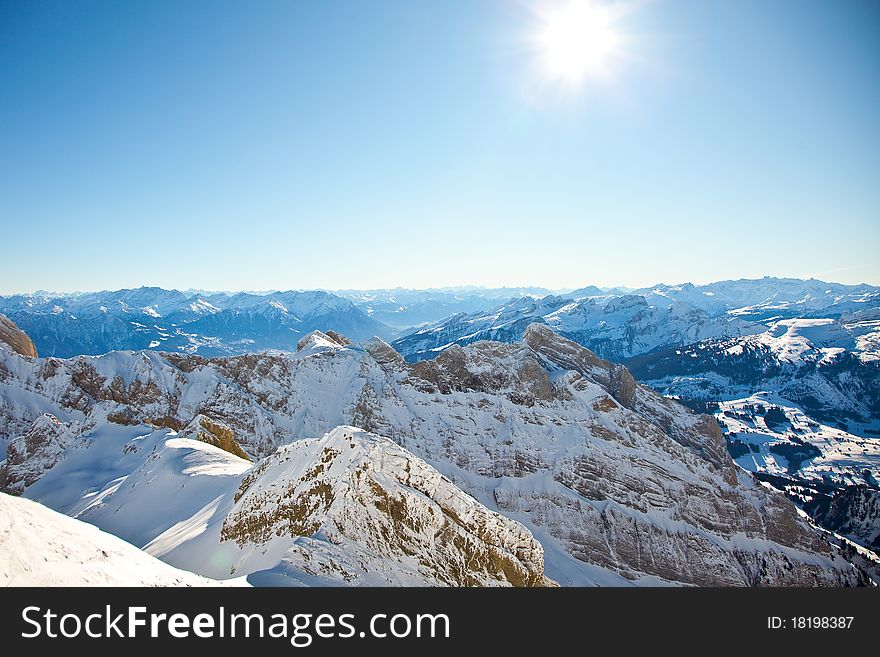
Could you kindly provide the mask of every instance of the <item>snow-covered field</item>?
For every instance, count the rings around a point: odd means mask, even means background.
[[[721,402],[715,415],[731,439],[737,440],[750,447],[749,452],[735,458],[736,462],[746,470],[784,476],[795,475],[800,479],[831,482],[838,485],[877,484],[880,479],[880,439],[860,437],[837,428],[822,424],[810,418],[799,408],[769,393],[761,393],[741,399]],[[790,461],[778,446],[785,445],[797,447],[798,441],[814,447],[819,455],[810,456],[799,463]],[[778,423],[767,421],[766,412],[755,411],[773,407],[781,409],[786,419]],[[777,453],[771,451],[775,446]]]

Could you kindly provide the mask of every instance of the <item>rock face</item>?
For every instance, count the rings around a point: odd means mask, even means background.
[[[0,343],[4,343],[17,353],[24,356],[37,358],[37,351],[31,339],[25,332],[20,330],[14,322],[4,315],[0,313]]]
[[[317,334],[295,354],[260,354],[213,359],[124,352],[97,358],[33,361],[0,352],[0,380],[33,399],[31,405],[5,405],[0,426],[15,447],[34,420],[34,407],[83,423],[79,441],[87,445],[105,436],[108,414],[125,411],[127,421],[181,428],[201,413],[233,430],[243,450],[255,458],[272,456],[278,447],[298,438],[322,435],[337,425],[352,425],[386,437],[434,466],[453,483],[490,509],[524,524],[544,546],[546,575],[559,583],[617,585],[666,582],[702,585],[837,585],[862,583],[866,580],[797,515],[796,509],[784,496],[765,489],[731,462],[714,418],[698,415],[634,382],[628,372],[538,323],[525,328],[521,343],[482,342],[447,349],[435,360],[411,365],[393,355],[389,345],[373,340],[364,350]],[[344,541],[342,512],[319,489],[303,498],[303,491],[326,480],[317,475],[309,486],[297,483],[293,491],[307,508],[270,525],[283,534],[294,516]],[[25,494],[46,500],[51,481],[77,462],[70,458],[25,486]],[[248,539],[242,527],[262,524],[262,511],[253,511],[228,525],[226,546]],[[333,480],[365,501],[373,489],[335,471]],[[360,579],[358,561],[329,553],[323,563],[346,564],[341,571]],[[442,527],[452,516],[430,505],[419,521]],[[496,561],[479,542],[471,542],[477,564]],[[431,561],[418,574],[426,581],[439,581]],[[526,565],[531,560],[506,543],[499,546]],[[485,583],[495,567],[481,566],[473,576]],[[460,515],[465,538],[482,536]],[[525,565],[508,581],[530,581]],[[18,465],[6,465],[7,479],[20,478]],[[408,550],[424,538],[417,531],[405,544]],[[114,425],[113,431],[138,431],[138,426]],[[305,560],[291,557],[299,574]],[[444,568],[454,562],[438,552]],[[423,490],[424,499],[440,504]],[[260,567],[272,570],[278,560]],[[121,524],[112,531],[124,536]]]
[[[234,431],[224,424],[215,421],[203,415],[198,415],[181,433],[181,437],[192,438],[213,445],[245,460],[252,460],[242,449],[235,439]]]
[[[47,413],[38,417],[23,435],[12,442],[7,449],[6,462],[0,470],[0,489],[9,494],[20,494],[67,455],[67,449],[73,445],[79,433],[80,429],[77,422],[64,422],[53,415]]]

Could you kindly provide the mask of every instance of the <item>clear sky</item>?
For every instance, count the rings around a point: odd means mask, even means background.
[[[350,0],[255,2],[128,0],[0,1],[0,292],[110,289],[143,285],[211,289],[422,287],[465,284],[576,287],[589,284],[628,286],[778,275],[880,284],[880,4],[874,0],[671,0],[592,3],[588,19],[553,0]]]

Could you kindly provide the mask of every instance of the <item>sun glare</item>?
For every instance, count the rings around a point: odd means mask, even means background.
[[[540,27],[536,38],[544,74],[550,79],[571,84],[580,82],[587,77],[604,75],[619,43],[619,37],[614,28],[614,16],[608,8],[592,0],[559,0],[539,12]]]

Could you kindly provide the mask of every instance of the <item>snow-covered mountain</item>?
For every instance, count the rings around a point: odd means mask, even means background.
[[[653,286],[628,293],[588,286],[568,293],[537,298],[531,295],[521,296],[475,312],[463,311],[421,327],[395,341],[394,346],[410,360],[431,358],[452,344],[462,345],[482,339],[517,341],[529,323],[546,323],[555,330],[607,358],[619,360],[647,353],[660,348],[685,345],[711,338],[740,336],[760,333],[779,319],[806,318],[830,319],[847,325],[848,331],[867,345],[873,340],[875,352],[880,322],[880,288],[866,285],[844,285],[814,280],[766,278],[725,281],[699,286],[691,284]]]
[[[171,430],[155,430],[133,442],[142,453],[131,472],[112,479],[99,490],[83,496],[62,484],[62,478],[80,469],[64,462],[35,484],[27,494],[46,498],[71,513],[144,547],[145,551],[174,565],[214,577],[246,576],[253,584],[270,585],[544,585],[542,547],[523,526],[486,509],[422,461],[390,441],[350,427],[338,427],[320,439],[302,440],[287,444],[254,466],[208,444],[176,436]],[[110,451],[121,444],[105,439],[98,449]]]
[[[765,333],[746,337],[707,341],[684,347],[661,350],[626,361],[636,377],[665,394],[674,396],[694,407],[714,411],[727,436],[730,451],[740,466],[753,472],[785,492],[826,528],[836,532],[841,526],[858,525],[858,518],[845,519],[846,510],[858,515],[864,510],[851,503],[853,487],[864,487],[876,494],[880,480],[880,362],[877,358],[876,339],[864,340],[866,334],[854,335],[850,324],[831,319],[775,321]],[[865,538],[871,532],[843,532]],[[825,513],[834,499],[834,514]]]
[[[114,349],[151,349],[213,355],[228,355],[272,349],[290,350],[299,338],[313,330],[334,330],[359,341],[376,335],[384,339],[406,336],[395,345],[410,359],[431,357],[446,345],[484,339],[519,340],[526,325],[542,321],[607,358],[622,359],[667,346],[686,344],[708,338],[756,333],[755,323],[783,318],[861,316],[864,322],[865,313],[880,308],[880,289],[870,286],[848,286],[811,280],[765,278],[756,280],[725,281],[706,285],[657,285],[630,293],[620,287],[605,290],[592,286],[557,293],[541,288],[452,288],[421,290],[406,289],[324,292],[215,293],[169,290],[153,287],[89,293],[59,294],[41,293],[0,297],[0,310],[32,337],[40,354],[64,357],[85,354],[98,355]]]
[[[759,324],[728,316],[712,317],[707,312],[681,302],[663,306],[649,305],[644,296],[624,295],[617,297],[588,297],[574,300],[566,296],[550,296],[539,299],[525,297],[513,300],[489,311],[456,315],[441,322],[429,325],[395,341],[393,345],[410,361],[431,358],[453,345],[464,345],[481,340],[511,342],[520,340],[527,326],[533,323],[543,323],[565,336],[589,348],[602,357],[619,360],[671,345],[682,345],[713,337],[746,335],[762,331],[764,327]]]
[[[130,544],[89,524],[64,515],[32,501],[0,493],[0,586],[208,586],[220,583],[173,567],[149,555]]]
[[[1,433],[10,440],[0,486],[97,524],[171,563],[213,577],[247,575],[255,583],[541,583],[540,554],[546,576],[562,584],[855,584],[867,581],[803,519],[785,497],[762,486],[732,462],[715,420],[693,413],[634,381],[625,368],[610,363],[537,323],[516,343],[483,342],[447,349],[433,360],[410,364],[388,345],[376,339],[359,348],[340,337],[314,333],[301,341],[296,354],[268,353],[208,359],[193,355],[128,352],[70,359],[29,359],[0,347]],[[192,440],[205,425],[199,416],[228,429],[255,465],[216,446],[211,435]]]
[[[670,395],[695,400],[727,400],[747,397],[757,391],[769,391],[780,398],[796,404],[816,419],[879,436],[880,422],[880,362],[877,344],[880,333],[876,320],[851,321],[852,316],[845,316],[844,321],[829,319],[776,320],[762,333],[743,337],[708,340],[685,346],[664,349],[630,359],[626,362],[637,378]]]
[[[778,396],[762,393],[743,399],[721,402],[712,406],[729,442],[731,454],[739,465],[748,471],[790,479],[797,484],[800,502],[810,502],[811,496],[806,494],[803,487],[814,487],[817,492],[824,493],[850,486],[868,486],[876,489],[880,480],[880,438],[859,436],[814,420],[797,407],[780,401]],[[792,492],[786,484],[781,489]]]
[[[190,293],[146,287],[131,290],[63,295],[40,294],[0,297],[0,310],[31,336],[41,355],[67,357],[84,354],[96,355],[119,349],[150,349],[210,355],[224,355],[272,349],[292,350],[299,339],[313,330],[337,330],[359,340],[377,335],[386,337],[394,334],[389,327],[372,318],[347,299],[323,291],[301,292],[277,292],[264,294]]]
[[[880,435],[880,289],[869,286],[846,286],[821,281],[769,278],[754,280],[727,281],[705,285],[657,286],[618,296],[590,288],[563,296],[514,300],[489,311],[451,317],[396,340],[393,345],[410,360],[434,358],[445,349],[483,339],[516,342],[530,323],[538,321],[607,358],[625,362],[638,380],[689,403],[741,400],[760,392],[775,395],[778,402],[798,407],[815,421],[828,423],[865,439]]]
[[[650,305],[666,307],[676,302],[685,303],[714,315],[725,313],[757,321],[773,318],[812,317],[817,313],[822,317],[838,317],[843,313],[880,305],[880,288],[868,285],[845,285],[812,279],[807,280],[786,278],[765,277],[760,279],[745,279],[717,282],[704,285],[683,284],[677,285],[657,285],[634,291],[635,295],[643,296]]]
[[[464,287],[421,290],[408,289],[356,290],[335,291],[340,296],[349,299],[373,318],[398,330],[411,329],[417,326],[438,321],[455,314],[476,312],[490,309],[509,299],[525,296],[540,298],[549,295],[551,291],[541,288],[487,288]]]
[[[26,437],[11,444],[12,463],[5,470],[15,479],[20,454],[30,447],[29,462],[44,465],[38,476],[17,480],[7,489],[19,492],[26,483],[25,494],[120,537],[172,565],[216,579],[245,576],[256,585],[428,585],[529,586],[550,584],[543,574],[543,548],[522,525],[485,508],[420,459],[390,441],[352,427],[338,427],[320,439],[300,440],[283,446],[255,465],[235,455],[240,449],[234,441],[221,450],[208,439],[191,439],[168,429],[145,426],[97,427],[84,439],[68,442],[60,458],[44,459],[46,416],[40,417]],[[41,571],[35,563],[33,576],[52,581],[54,570]],[[38,554],[42,535],[38,533],[28,545]],[[10,572],[23,576],[19,567],[12,563]]]

